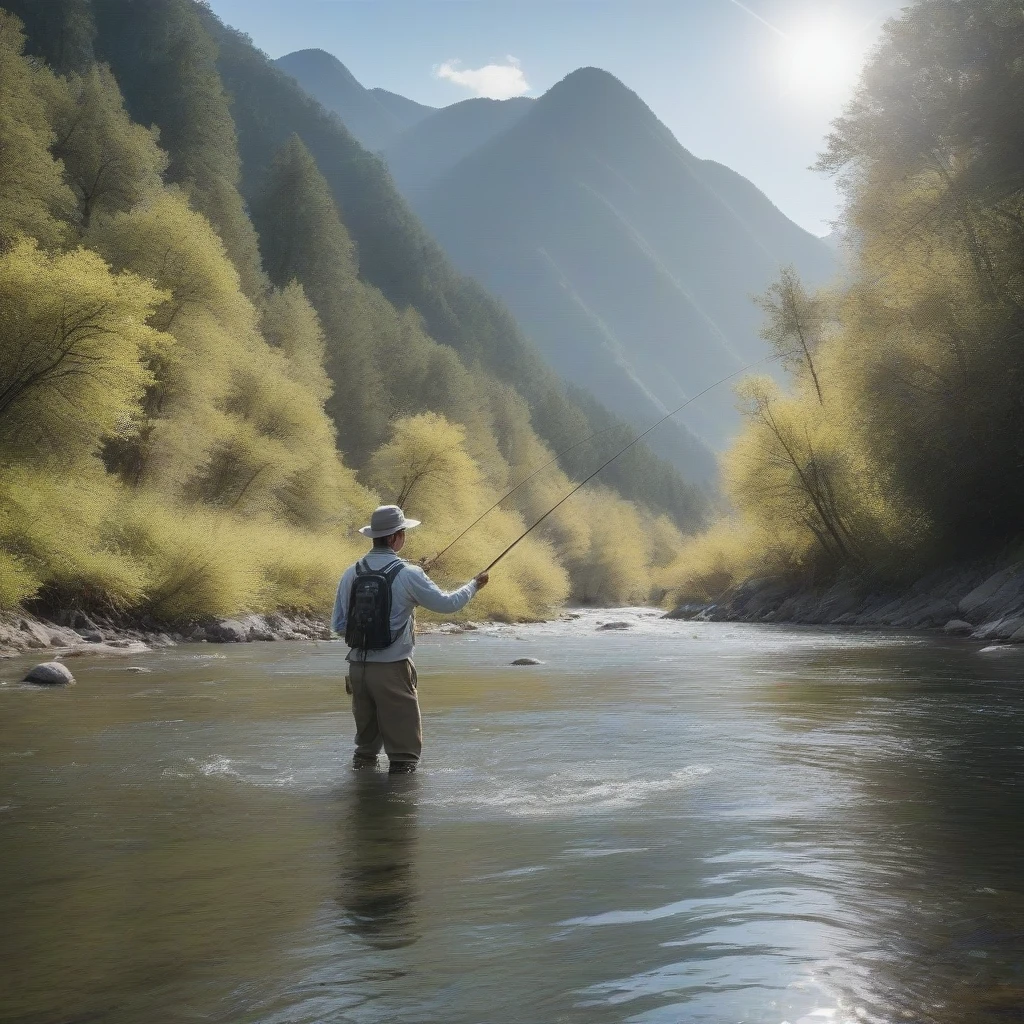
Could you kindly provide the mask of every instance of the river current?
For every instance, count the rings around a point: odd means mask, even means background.
[[[0,1020],[20,1024],[111,1022],[562,1024],[998,1022],[1024,1017],[1024,650],[933,637],[670,621],[636,609],[585,613],[572,620],[420,637],[417,656],[426,745],[422,771],[413,778],[350,772],[352,725],[343,689],[344,648],[340,643],[191,645],[126,658],[89,656],[69,660],[79,684],[65,690],[40,690],[15,683],[34,657],[0,663],[0,985]],[[609,620],[628,620],[629,630],[599,630]],[[523,655],[541,659],[541,666],[511,667]]]

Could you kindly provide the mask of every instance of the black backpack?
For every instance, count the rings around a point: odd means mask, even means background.
[[[392,584],[404,566],[401,560],[397,559],[382,570],[372,570],[364,560],[355,564],[356,577],[351,586],[346,624],[345,641],[350,648],[363,651],[385,649],[394,642],[390,627],[392,599]]]

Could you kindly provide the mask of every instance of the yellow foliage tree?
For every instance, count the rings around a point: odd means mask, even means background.
[[[95,65],[82,74],[72,74],[53,95],[51,116],[55,131],[53,153],[63,164],[65,177],[77,200],[77,222],[83,230],[88,228],[94,214],[126,211],[160,190],[168,159],[158,146],[158,133],[133,122],[125,110],[118,85],[107,66]]]
[[[0,244],[9,244],[19,233],[29,235],[45,246],[58,244],[66,234],[63,220],[74,207],[74,198],[62,178],[61,165],[51,156],[50,147],[55,140],[47,99],[58,88],[54,75],[44,67],[33,66],[22,56],[24,40],[20,22],[7,12],[0,10],[0,177]]]
[[[147,324],[152,312],[167,296],[153,285],[129,272],[114,274],[97,254],[84,250],[50,255],[39,249],[33,240],[23,239],[0,256],[0,451],[3,459],[73,461],[95,452],[104,439],[133,433],[137,405],[152,378],[143,360],[164,357],[172,340]]]

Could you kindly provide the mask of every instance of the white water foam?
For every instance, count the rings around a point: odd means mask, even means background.
[[[435,802],[447,806],[471,806],[500,810],[513,816],[538,817],[572,814],[598,813],[635,807],[658,794],[687,789],[712,770],[708,766],[688,766],[660,779],[630,778],[613,778],[595,779],[594,773],[581,768],[549,776],[534,787],[526,789],[522,786],[504,786],[492,792],[466,791],[446,795]]]

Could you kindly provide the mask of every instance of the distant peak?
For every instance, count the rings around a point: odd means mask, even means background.
[[[289,72],[293,69],[302,69],[308,73],[340,75],[350,82],[359,85],[357,80],[343,63],[334,55],[320,48],[309,48],[288,53],[275,61],[278,66]]]
[[[596,67],[584,67],[573,71],[555,85],[540,99],[539,103],[547,107],[565,107],[579,113],[585,110],[616,108],[624,110],[637,107],[649,111],[642,99],[611,73]]]
[[[609,72],[595,66],[586,66],[575,70],[568,74],[558,85],[565,86],[570,84],[576,85],[599,86],[604,88],[613,87],[626,88],[622,82]]]

